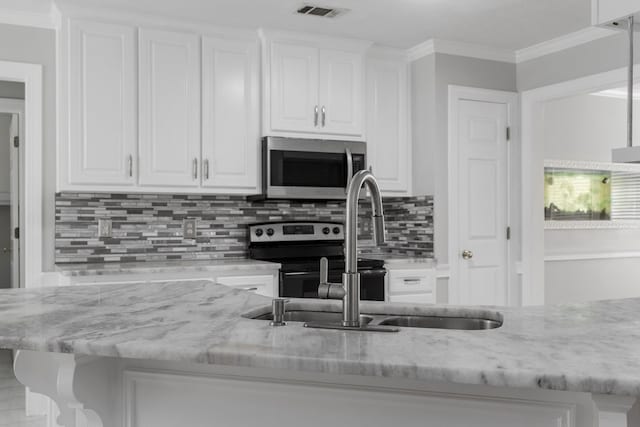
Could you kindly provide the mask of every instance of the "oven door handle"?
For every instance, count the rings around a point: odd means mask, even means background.
[[[283,272],[282,274],[285,276],[295,276],[310,275],[314,275],[314,272]]]
[[[351,151],[348,147],[347,149],[346,147],[345,152],[347,164],[347,173],[345,189],[345,194],[349,193],[348,192],[348,188],[354,172],[353,163],[353,156]]]

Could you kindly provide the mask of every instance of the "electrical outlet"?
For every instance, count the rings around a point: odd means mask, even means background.
[[[196,219],[184,219],[183,222],[183,237],[186,238],[191,239],[195,239],[196,237]]]
[[[112,220],[107,218],[102,218],[98,219],[98,237],[101,238],[105,238],[112,237]]]

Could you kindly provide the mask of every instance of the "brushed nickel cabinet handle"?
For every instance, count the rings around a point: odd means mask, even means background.
[[[321,124],[322,122],[322,127],[325,127],[326,121],[326,110],[325,106],[322,106],[322,110],[321,108],[322,114],[322,119]]]
[[[464,250],[462,253],[462,258],[466,260],[472,259],[473,257],[473,252],[469,250]]]
[[[193,178],[195,181],[198,177],[198,159],[196,158],[194,158],[193,163]]]
[[[205,180],[209,180],[209,161],[207,158],[204,162],[204,178]]]
[[[133,157],[134,156],[130,155],[128,157],[128,171],[129,177],[133,177]]]
[[[318,126],[318,120],[319,110],[317,104],[314,108],[314,126]]]

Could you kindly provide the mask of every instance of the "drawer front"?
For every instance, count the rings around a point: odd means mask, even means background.
[[[274,276],[270,275],[263,275],[259,276],[240,276],[218,277],[216,281],[219,284],[235,288],[242,289],[262,295],[270,297],[274,297]]]
[[[389,270],[389,295],[400,294],[413,294],[434,292],[435,282],[435,270],[431,269],[427,270]]]
[[[389,302],[396,303],[405,303],[428,304],[435,304],[435,295],[432,291],[428,293],[412,294],[390,295],[389,298]]]

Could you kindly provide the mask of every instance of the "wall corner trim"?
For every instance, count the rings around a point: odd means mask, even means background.
[[[515,63],[515,53],[511,50],[476,44],[446,40],[436,39],[431,39],[407,49],[407,56],[411,62],[421,58],[435,53],[439,53],[502,62]]]

